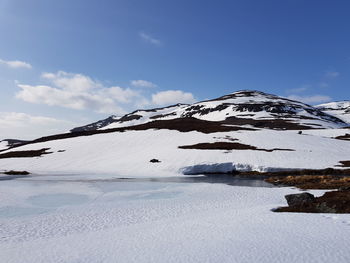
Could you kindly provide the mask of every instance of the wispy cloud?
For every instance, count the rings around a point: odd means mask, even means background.
[[[70,123],[70,122],[49,117],[41,116],[37,116],[24,113],[14,112],[0,112],[0,126],[4,126],[20,127],[28,124],[39,125],[59,124],[66,123]]]
[[[156,46],[161,46],[162,44],[162,42],[158,39],[157,39],[150,35],[143,32],[140,32],[139,35],[141,39],[148,43],[152,44]]]
[[[328,102],[332,100],[332,98],[326,95],[315,95],[305,96],[295,95],[291,95],[287,97],[289,99],[303,102],[309,104],[317,104],[325,102]]]
[[[302,85],[301,87],[292,89],[288,89],[287,92],[288,93],[301,93],[306,91],[311,88],[311,85],[305,84],[307,85]]]
[[[143,80],[132,80],[131,83],[132,86],[142,88],[153,88],[157,87],[157,85],[149,81]]]
[[[17,60],[9,61],[1,59],[0,60],[0,64],[2,64],[14,69],[21,68],[31,69],[32,67],[29,63]]]
[[[0,132],[1,136],[0,140],[6,139],[17,138],[22,139],[39,137],[40,136],[47,135],[50,133],[55,133],[67,131],[75,125],[72,122],[55,118],[43,116],[39,116],[18,112],[0,112]],[[22,132],[25,130],[25,133]]]
[[[341,74],[339,72],[335,71],[328,71],[325,73],[325,77],[330,78],[336,78]]]
[[[195,102],[195,99],[192,93],[186,92],[184,92],[180,90],[169,90],[165,91],[162,91],[152,95],[152,103],[158,105],[167,105],[179,103],[191,103]]]

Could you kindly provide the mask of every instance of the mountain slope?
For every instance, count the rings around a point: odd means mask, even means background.
[[[344,121],[350,124],[350,101],[340,101],[336,102],[333,102],[322,104],[315,106],[324,112],[331,115],[335,116]]]
[[[147,122],[157,118],[157,116],[166,116],[171,113],[182,107],[189,106],[185,104],[177,104],[166,107],[144,110],[137,110],[125,115],[121,117],[116,117],[118,116],[113,115],[107,118],[94,123],[72,129],[71,132],[91,131],[101,129],[106,129],[113,128],[130,126],[139,124]],[[141,118],[144,121],[140,121]]]
[[[11,147],[12,147],[16,146],[21,145],[27,142],[27,141],[22,140],[10,139],[7,139],[0,141],[0,151],[2,151]]]
[[[175,176],[183,173],[187,174],[209,172],[213,173],[222,172],[230,172],[235,170],[246,171],[270,171],[290,169],[323,169],[328,167],[339,168],[340,162],[350,160],[350,141],[334,139],[335,136],[343,135],[350,131],[345,129],[317,130],[308,130],[299,135],[297,131],[285,131],[266,129],[251,131],[230,131],[211,133],[204,133],[195,131],[185,132],[174,130],[161,129],[159,130],[143,130],[106,133],[40,142],[17,147],[0,153],[8,158],[0,158],[0,169],[13,170],[26,170],[31,172],[44,174],[51,173],[60,174],[75,173],[94,174],[103,178],[116,177],[150,177]],[[220,147],[202,149],[197,145],[210,145],[214,146],[219,145],[228,145],[227,149]],[[150,159],[158,159],[159,163],[151,163]],[[8,157],[12,152],[12,158]],[[29,154],[26,158],[23,154]]]
[[[221,122],[230,125],[247,125],[262,128],[292,129],[331,128],[337,128],[347,126],[344,122],[338,118],[323,112],[319,109],[303,103],[261,92],[244,90],[220,97],[216,99],[199,102],[191,105],[178,104],[167,107],[147,110],[138,110],[119,118],[112,116],[106,119],[93,124],[73,129],[72,132],[76,132],[86,130],[107,129],[137,125],[157,120],[168,120],[188,118],[194,118],[207,121]]]

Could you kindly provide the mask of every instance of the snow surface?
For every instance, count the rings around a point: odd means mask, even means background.
[[[286,204],[283,195],[291,193],[297,193],[297,189],[229,186],[224,184],[189,183],[124,183],[100,180],[86,181],[82,180],[72,181],[46,179],[45,175],[27,179],[19,179],[0,182],[0,261],[9,263],[74,262],[247,262],[350,262],[349,245],[350,215],[279,213],[273,213],[271,209]],[[319,196],[324,191],[312,191]]]
[[[0,141],[0,150],[3,150],[8,148],[8,142],[6,141]]]
[[[312,169],[322,169],[339,165],[339,161],[350,160],[350,141],[338,140],[331,137],[349,133],[349,129],[313,130],[304,131],[301,135],[296,131],[282,131],[264,129],[256,131],[239,131],[205,134],[193,131],[184,133],[172,130],[153,130],[118,132],[79,137],[27,145],[10,150],[11,151],[36,150],[49,147],[53,153],[34,158],[22,158],[0,159],[0,168],[8,170],[25,170],[36,173],[57,173],[61,174],[78,173],[103,173],[105,177],[113,177],[116,173],[121,177],[154,177],[175,176],[182,173],[229,172],[233,169],[248,171],[252,170],[264,171],[307,168]],[[294,150],[290,151],[279,150],[271,152],[252,150],[211,150],[179,149],[177,146],[211,142],[232,142],[232,139],[238,139],[234,142],[250,145],[263,149],[272,149],[277,148]],[[152,158],[159,159],[161,163],[149,163]]]
[[[317,105],[316,107],[320,109],[324,112],[331,115],[335,116],[344,121],[350,124],[350,101],[339,101],[337,102],[333,102]]]
[[[346,112],[343,110],[324,110],[322,111],[328,114],[332,115],[344,121],[345,122],[350,124],[350,110],[347,112]]]
[[[333,109],[337,110],[341,109],[345,109],[350,108],[350,101],[336,101],[338,102],[333,102],[317,105],[316,107],[320,108]]]

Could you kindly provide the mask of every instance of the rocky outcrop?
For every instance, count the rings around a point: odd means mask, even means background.
[[[285,196],[289,206],[287,207],[280,207],[273,211],[278,212],[293,212],[316,213],[350,213],[350,191],[348,189],[336,191],[326,192],[323,196],[315,198],[312,194],[306,193],[298,194],[294,194]]]
[[[286,195],[285,197],[289,206],[295,207],[296,206],[301,206],[314,201],[315,198],[314,195],[313,195],[309,193],[302,193],[300,194],[294,194]]]

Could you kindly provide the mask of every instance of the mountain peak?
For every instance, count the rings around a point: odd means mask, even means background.
[[[195,118],[201,120],[216,122],[225,122],[230,125],[245,125],[265,128],[294,129],[323,128],[338,128],[348,125],[343,121],[336,117],[326,113],[319,109],[303,103],[263,92],[255,90],[241,90],[210,100],[198,102],[190,105],[184,104],[177,104],[161,108],[157,108],[144,110],[137,110],[125,115],[120,118],[109,118],[84,126],[73,129],[72,132],[86,131],[100,129],[105,129],[125,127],[147,123],[153,121],[171,120],[185,118]]]

